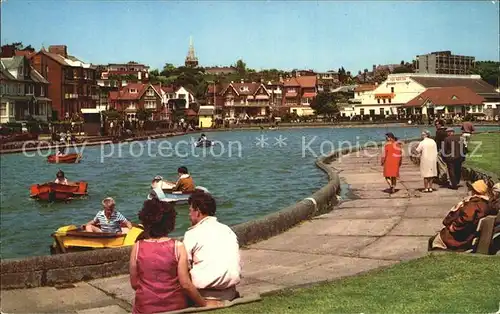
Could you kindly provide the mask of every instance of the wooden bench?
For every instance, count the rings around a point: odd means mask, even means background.
[[[500,241],[500,215],[492,215],[481,218],[479,222],[477,229],[478,236],[473,240],[473,248],[471,251],[474,253],[487,254],[495,254],[498,249],[494,243]]]

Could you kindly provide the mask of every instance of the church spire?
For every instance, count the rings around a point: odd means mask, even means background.
[[[189,44],[189,48],[188,53],[185,60],[185,66],[188,67],[197,67],[198,65],[198,59],[196,56],[192,38],[192,36],[190,36]]]

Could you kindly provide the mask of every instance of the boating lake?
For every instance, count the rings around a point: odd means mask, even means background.
[[[313,164],[317,156],[328,153],[344,141],[363,144],[369,141],[382,141],[386,132],[391,131],[400,139],[418,137],[423,129],[435,130],[424,126],[410,127],[328,128],[314,128],[219,132],[207,133],[209,139],[221,142],[212,148],[194,148],[192,143],[200,134],[157,140],[78,148],[84,155],[80,164],[49,164],[46,160],[49,151],[1,155],[1,183],[0,187],[1,207],[0,237],[2,258],[14,258],[50,254],[49,247],[52,243],[51,233],[61,226],[70,224],[81,225],[92,219],[101,208],[101,200],[108,196],[116,200],[118,210],[133,222],[138,222],[137,214],[147,196],[152,178],[156,175],[161,175],[168,180],[175,180],[177,168],[182,165],[188,168],[197,185],[206,187],[217,200],[217,217],[224,223],[231,225],[251,220],[282,209],[310,195],[327,183],[327,176]],[[53,181],[59,169],[63,170],[70,181],[88,181],[88,198],[65,203],[42,203],[29,198],[29,189],[31,184]],[[189,226],[188,205],[177,205],[178,214],[174,236],[181,235]],[[499,126],[477,127],[478,131],[499,130]]]

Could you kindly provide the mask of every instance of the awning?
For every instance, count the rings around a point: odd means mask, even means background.
[[[446,108],[443,106],[435,106],[434,109],[437,110],[443,110]]]
[[[381,93],[379,94],[375,94],[375,99],[390,99],[394,98],[394,94],[392,93]]]
[[[303,94],[303,98],[312,98],[316,97],[316,93],[310,93],[312,92],[307,93],[307,92]]]

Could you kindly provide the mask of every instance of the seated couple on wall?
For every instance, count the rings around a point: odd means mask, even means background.
[[[477,228],[481,219],[490,215],[498,215],[500,208],[500,183],[495,184],[491,189],[484,180],[478,180],[471,184],[467,183],[469,190],[469,195],[452,208],[443,221],[444,228],[436,235],[429,239],[429,250],[440,250],[467,251],[473,248],[473,241],[477,236]]]
[[[153,313],[179,310],[194,305],[202,307],[222,307],[225,301],[231,301],[239,296],[235,286],[240,282],[241,269],[239,247],[237,237],[229,227],[217,221],[215,216],[216,208],[216,203],[211,195],[200,191],[193,193],[189,199],[189,215],[192,225],[185,234],[183,242],[167,237],[175,228],[176,211],[171,203],[163,202],[155,198],[144,202],[143,208],[138,215],[140,220],[144,227],[145,239],[136,242],[132,250],[130,258],[130,284],[135,291],[135,299],[133,307],[133,313]]]

